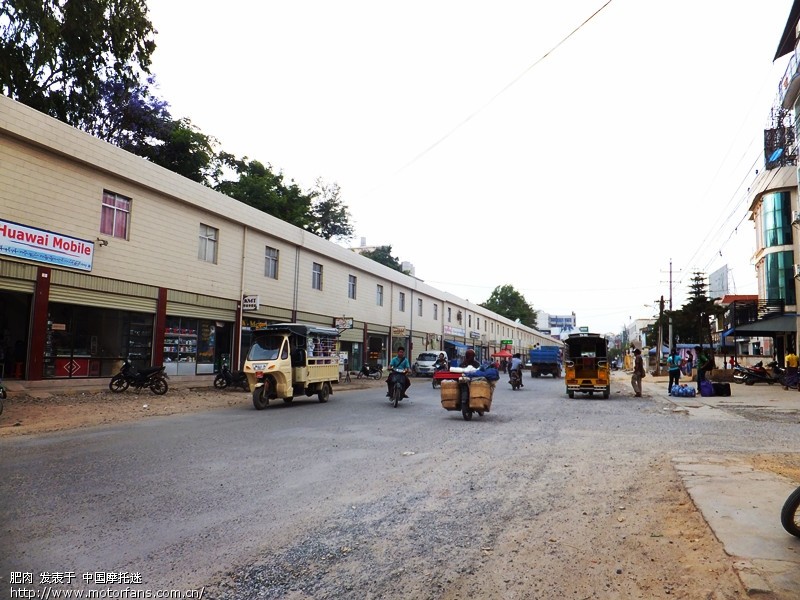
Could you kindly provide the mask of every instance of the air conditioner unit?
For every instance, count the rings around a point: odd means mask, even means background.
[[[794,266],[793,264],[794,277],[796,278],[800,278],[800,264],[795,264]]]
[[[800,211],[792,211],[792,225],[799,225],[800,223]]]

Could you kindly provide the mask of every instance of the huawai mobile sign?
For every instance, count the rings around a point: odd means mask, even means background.
[[[92,271],[94,247],[94,242],[75,238],[54,232],[26,226],[0,219],[0,255],[88,271]]]

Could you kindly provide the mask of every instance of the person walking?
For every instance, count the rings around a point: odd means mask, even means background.
[[[693,373],[693,360],[694,358],[691,350],[687,350],[686,354],[685,369],[685,375],[691,380]]]
[[[669,379],[668,388],[668,395],[672,394],[673,385],[679,385],[681,370],[681,364],[682,360],[676,349],[672,348],[671,352],[667,359]]]
[[[798,366],[799,360],[793,349],[790,349],[788,354],[785,357],[786,372],[784,382],[784,388],[786,391],[790,387],[798,387]]]
[[[643,362],[641,355],[641,350],[637,349],[634,350],[634,370],[631,379],[631,383],[635,397],[642,397],[642,392],[641,381],[645,374]]]
[[[697,393],[700,394],[700,384],[705,379],[706,371],[710,365],[709,364],[709,357],[704,351],[700,345],[694,347],[697,354]]]

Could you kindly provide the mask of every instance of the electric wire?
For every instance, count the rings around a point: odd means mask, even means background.
[[[586,25],[610,4],[614,0],[607,0],[605,3],[539,58],[527,67],[518,75],[492,96],[483,104],[458,123],[437,140],[419,153],[389,176],[387,180],[393,178],[403,172],[445,141],[474,118],[481,113],[518,82],[533,69]],[[374,191],[380,187],[380,184],[370,191]]]

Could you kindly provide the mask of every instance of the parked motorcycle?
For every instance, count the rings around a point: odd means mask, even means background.
[[[357,376],[357,380],[365,377],[370,378],[377,380],[380,380],[383,374],[383,367],[380,365],[373,366],[364,364],[362,367]]]
[[[249,386],[246,374],[244,371],[231,371],[226,363],[223,363],[220,371],[215,378],[213,384],[216,389],[224,389],[228,387],[239,387],[245,391],[249,391]]]
[[[163,366],[138,369],[133,365],[129,359],[126,359],[123,364],[118,374],[114,375],[109,384],[109,388],[112,392],[117,393],[123,392],[132,386],[138,391],[146,387],[150,389],[155,395],[164,395],[168,390],[168,385],[166,380],[168,377]]]
[[[516,369],[509,371],[509,381],[512,387],[512,390],[517,390],[521,387],[522,383],[520,371]]]
[[[746,385],[754,385],[755,383],[764,382],[772,385],[776,383],[782,384],[785,374],[783,369],[779,367],[775,361],[768,364],[770,369],[765,368],[761,360],[752,367],[743,367],[737,364],[734,365],[734,371],[733,378],[736,383],[743,383]]]
[[[796,537],[800,537],[800,486],[789,495],[784,504],[781,511],[781,524],[787,532]]]

